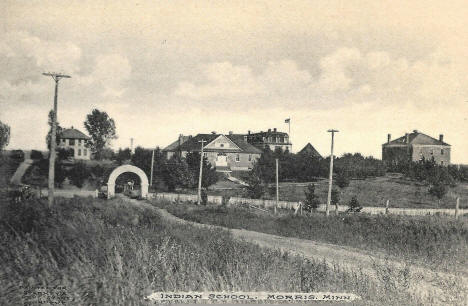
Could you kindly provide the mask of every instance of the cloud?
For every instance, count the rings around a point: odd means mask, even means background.
[[[81,77],[78,82],[83,85],[93,87],[95,90],[100,92],[101,96],[106,97],[121,97],[126,89],[123,83],[130,78],[132,69],[129,61],[126,57],[119,54],[106,54],[97,56],[93,71],[88,75]]]

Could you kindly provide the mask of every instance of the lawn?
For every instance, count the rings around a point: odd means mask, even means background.
[[[399,175],[388,175],[384,177],[370,178],[363,180],[351,180],[349,186],[341,190],[341,199],[340,203],[345,205],[350,201],[352,196],[357,196],[358,200],[362,206],[383,207],[388,199],[390,202],[390,207],[409,208],[455,208],[456,197],[460,197],[460,208],[468,208],[468,183],[461,183],[454,187],[450,188],[449,192],[440,202],[428,193],[428,187],[416,182],[410,181],[403,178]],[[302,201],[306,198],[304,192],[308,183],[280,183],[280,200],[291,201]],[[246,197],[244,189],[238,186],[223,190],[218,188],[214,188],[208,192],[215,195],[224,195],[242,197]],[[328,180],[324,179],[319,179],[312,183],[316,185],[316,193],[319,197],[321,203],[326,203],[328,194]],[[275,186],[271,184],[264,198],[275,199],[276,193]]]
[[[323,213],[314,213],[308,216],[295,216],[290,213],[285,212],[276,216],[271,213],[239,207],[213,206],[197,206],[189,204],[180,204],[176,205],[155,200],[152,204],[166,209],[173,214],[184,219],[200,223],[217,225],[229,228],[245,229],[288,237],[293,237],[347,246],[372,252],[377,251],[405,261],[413,262],[443,271],[452,271],[468,266],[468,223],[466,218],[456,219],[436,216],[424,216],[372,215],[360,214],[350,215],[344,214],[337,216],[331,215],[327,218]]]
[[[143,298],[154,291],[256,291],[309,292],[326,291],[356,293],[364,299],[362,304],[408,305],[417,303],[408,290],[408,276],[405,271],[375,267],[380,279],[371,279],[357,271],[346,271],[337,266],[333,268],[323,263],[260,248],[254,245],[234,240],[227,231],[201,229],[188,225],[174,225],[166,223],[151,209],[138,207],[118,199],[108,201],[78,197],[71,199],[58,199],[56,205],[50,210],[44,202],[36,200],[13,205],[0,198],[0,228],[2,235],[0,246],[0,260],[3,264],[0,291],[0,305],[23,304],[27,302],[37,303],[47,298],[51,291],[45,291],[39,287],[61,286],[66,305],[145,305]],[[41,297],[25,295],[25,289],[31,289],[32,293],[49,292]]]

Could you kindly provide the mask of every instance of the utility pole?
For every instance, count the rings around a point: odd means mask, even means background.
[[[134,138],[130,138],[131,144],[130,149],[130,153],[132,156],[134,152],[133,151],[133,142]]]
[[[279,175],[278,166],[278,158],[275,159],[276,165],[276,200],[275,211],[274,209],[275,214],[277,213],[277,209],[279,202],[279,184],[278,173]]]
[[[198,188],[198,193],[197,202],[199,206],[201,203],[201,192],[202,178],[203,160],[203,156],[204,152],[203,152],[205,140],[203,138],[202,140],[197,142],[201,143],[200,163],[199,177]]]
[[[329,181],[328,196],[326,208],[326,216],[329,216],[329,212],[331,200],[332,183],[333,173],[333,163],[334,157],[333,153],[334,145],[334,133],[336,132],[340,132],[337,130],[331,129],[327,131],[330,132],[332,136],[331,139],[331,147],[330,164]]]
[[[49,207],[53,206],[54,200],[54,180],[55,168],[56,146],[56,136],[57,114],[57,108],[58,84],[60,79],[65,78],[72,78],[68,75],[48,72],[49,73],[43,73],[43,75],[52,77],[55,82],[55,91],[54,98],[52,127],[51,136],[50,150],[49,159],[49,165],[48,188],[48,199]]]
[[[154,163],[154,159],[155,149],[153,149],[152,152],[151,168],[150,179],[150,185],[152,188],[153,182],[153,173]]]

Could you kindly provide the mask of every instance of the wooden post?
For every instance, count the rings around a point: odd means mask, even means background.
[[[276,200],[275,211],[274,209],[275,214],[277,213],[277,209],[279,201],[279,188],[278,169],[278,158],[275,159],[276,165]]]
[[[389,200],[386,201],[385,213],[386,215],[389,214]]]
[[[330,215],[329,214],[329,209],[331,201],[332,184],[333,176],[333,161],[334,157],[333,153],[334,145],[334,133],[339,131],[337,130],[331,129],[327,131],[331,133],[331,150],[330,161],[329,178],[329,182],[328,195],[326,207],[326,216]]]
[[[202,175],[204,152],[203,153],[204,147],[204,143],[206,142],[203,138],[202,140],[198,142],[201,143],[200,161],[199,176],[198,187],[197,204],[200,205],[201,203],[201,193],[202,179]]]
[[[455,219],[457,219],[459,214],[459,202],[460,198],[458,196],[456,200],[455,215]]]

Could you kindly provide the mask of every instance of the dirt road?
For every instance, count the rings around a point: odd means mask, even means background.
[[[376,271],[373,267],[373,263],[387,267],[391,266],[397,269],[405,269],[405,263],[393,259],[389,259],[383,254],[372,252],[372,253],[348,247],[301,239],[285,237],[245,230],[237,229],[229,229],[217,226],[201,224],[184,220],[177,217],[167,212],[166,210],[155,207],[147,202],[133,200],[127,199],[136,205],[150,208],[156,211],[161,217],[170,222],[182,224],[189,224],[197,227],[221,229],[230,231],[235,238],[256,244],[262,247],[279,250],[316,260],[324,260],[329,266],[338,265],[342,268],[354,271],[360,270],[368,276],[377,278]],[[464,301],[468,301],[468,279],[462,275],[454,275],[447,273],[438,272],[414,265],[410,265],[408,268],[410,272],[411,279],[409,291],[422,302],[439,305],[452,305],[455,299],[460,300],[460,293]],[[466,270],[466,266],[460,268]]]

